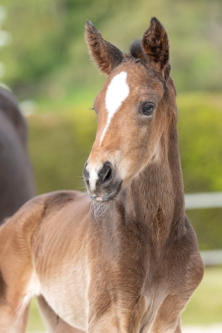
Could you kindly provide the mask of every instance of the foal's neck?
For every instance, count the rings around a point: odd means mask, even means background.
[[[125,201],[127,213],[134,216],[135,220],[146,225],[150,231],[154,242],[156,241],[158,244],[165,243],[172,233],[178,233],[180,228],[179,224],[183,224],[185,212],[184,211],[184,200],[183,183],[178,145],[178,141],[176,124],[176,120],[174,119],[167,134],[165,133],[161,139],[161,155],[159,161],[151,163],[133,180],[126,192],[126,199]]]
[[[184,200],[183,183],[178,145],[176,120],[173,120],[167,134],[165,133],[161,140],[161,157],[159,161],[149,164],[131,183],[128,187],[122,190],[116,200],[104,204],[102,203],[92,202],[93,215],[98,224],[99,228],[103,228],[116,236],[116,231],[120,227],[116,225],[135,223],[141,225],[142,229],[147,231],[156,253],[161,255],[161,250],[170,239],[180,237],[184,230]]]

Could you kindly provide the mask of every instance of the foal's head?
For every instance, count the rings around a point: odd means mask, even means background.
[[[96,98],[93,107],[97,114],[98,124],[96,138],[84,170],[84,175],[87,188],[92,198],[101,201],[106,201],[115,197],[123,185],[133,178],[149,164],[154,163],[160,163],[162,151],[161,139],[166,132],[175,109],[171,106],[175,104],[175,90],[172,81],[169,77],[170,68],[169,61],[169,50],[167,34],[164,28],[157,19],[153,18],[141,41],[137,41],[132,44],[129,55],[124,54],[117,48],[110,43],[104,40],[102,36],[89,21],[86,25],[86,38],[91,55],[101,70],[108,75],[105,85]]]

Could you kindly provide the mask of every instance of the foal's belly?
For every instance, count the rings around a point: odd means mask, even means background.
[[[88,275],[82,266],[77,264],[73,267],[63,267],[62,272],[50,278],[50,280],[45,283],[41,284],[41,292],[44,297],[51,308],[65,321],[72,326],[84,331],[87,331],[88,315],[88,296],[87,298],[88,290]]]

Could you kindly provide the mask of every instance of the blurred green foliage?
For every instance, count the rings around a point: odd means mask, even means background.
[[[84,189],[82,177],[82,169],[93,141],[95,129],[95,121],[90,122],[90,118],[92,119],[92,111],[90,116],[85,109],[79,109],[77,115],[77,110],[71,109],[63,114],[59,113],[55,114],[43,114],[33,115],[30,119],[29,123],[30,129],[30,137],[29,141],[31,158],[33,162],[37,186],[38,193],[42,193],[58,189]]]
[[[6,74],[4,79],[15,91],[20,97],[40,96],[62,96],[80,87],[89,87],[93,85],[98,87],[102,79],[96,72],[96,68],[91,65],[84,39],[84,24],[87,19],[91,19],[101,31],[105,38],[127,51],[131,42],[137,38],[141,38],[152,16],[157,16],[165,26],[169,34],[171,49],[172,72],[175,79],[178,91],[204,90],[220,91],[222,87],[222,68],[221,64],[222,44],[221,32],[222,26],[222,0],[196,0],[192,1],[182,0],[178,1],[168,0],[123,0],[119,1],[115,0],[83,0],[15,0],[11,1],[1,0],[8,14],[4,24],[4,29],[10,32],[12,39],[12,43],[1,51],[1,59],[6,67]]]
[[[181,95],[178,97],[179,117],[179,128],[180,146],[183,170],[185,178],[185,192],[191,192],[222,191],[222,174],[221,170],[222,162],[222,97],[218,95],[214,95],[195,93],[197,94]]]
[[[30,150],[37,174],[38,184],[38,192],[45,192],[56,188],[73,186],[79,188],[81,181],[73,179],[72,175],[79,174],[80,170],[91,148],[94,138],[96,130],[96,114],[91,108],[97,91],[88,91],[86,90],[73,95],[68,99],[56,100],[49,103],[42,101],[37,107],[37,112],[29,117],[30,137]],[[185,180],[185,193],[213,191],[222,191],[222,174],[221,170],[222,160],[222,97],[218,95],[199,94],[182,94],[177,98],[178,110],[178,123],[179,139],[183,171]],[[53,164],[55,171],[55,177],[51,183],[47,175],[52,173]],[[66,164],[65,168],[62,163]]]
[[[65,100],[48,103],[40,102],[37,112],[29,118],[30,135],[29,146],[35,172],[38,194],[62,188],[83,190],[82,170],[94,140],[96,129],[96,113],[90,109],[96,92],[86,90]],[[179,131],[179,138],[185,189],[185,193],[218,191],[222,191],[222,175],[221,171],[222,159],[222,99],[219,95],[187,94],[181,94],[178,98],[179,119],[178,123]],[[201,209],[187,212],[197,232],[201,249],[222,248],[222,209]]]
[[[195,229],[198,238],[200,249],[201,250],[222,249],[222,208],[218,208],[212,209],[214,208],[209,209],[200,209],[190,210],[186,212],[191,222]]]

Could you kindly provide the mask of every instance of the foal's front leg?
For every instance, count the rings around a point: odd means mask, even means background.
[[[17,310],[13,309],[11,305],[10,305],[6,302],[1,302],[0,307],[0,332],[3,333],[25,333],[28,319],[28,315],[29,305],[20,308],[19,306]]]
[[[202,279],[204,270],[202,261],[199,253],[195,253],[190,256],[190,260],[184,275],[186,279],[177,290],[175,289],[173,294],[168,295],[161,305],[159,309],[151,329],[150,333],[182,333],[180,322],[181,314],[190,298]]]
[[[22,258],[21,254],[17,249],[18,256],[16,255],[14,249],[7,247],[7,258],[3,256],[6,253],[0,251],[0,333],[24,333],[26,329],[28,314],[29,305],[30,299],[28,290],[32,274],[32,272],[29,266],[29,262]],[[0,245],[3,238],[0,237]],[[4,254],[1,256],[2,252]]]
[[[181,313],[186,303],[186,301],[182,300],[181,297],[174,295],[169,295],[164,301],[160,307],[150,331],[148,332],[153,333],[180,333],[182,332],[180,323],[180,319]]]

